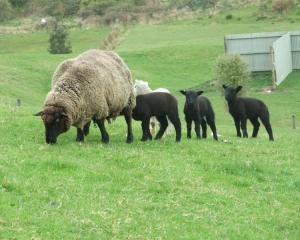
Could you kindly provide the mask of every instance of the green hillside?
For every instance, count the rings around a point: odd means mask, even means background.
[[[134,142],[131,146],[125,143],[126,126],[122,116],[107,127],[111,141],[107,146],[100,143],[99,130],[93,127],[84,144],[75,143],[75,128],[60,136],[56,145],[49,146],[44,143],[44,127],[40,119],[31,115],[40,110],[51,83],[51,77],[57,65],[63,60],[77,55],[87,49],[98,47],[101,40],[109,31],[109,27],[71,30],[70,36],[74,53],[66,55],[50,55],[47,51],[49,34],[43,33],[0,35],[0,216],[0,239],[243,239],[300,239],[300,175],[299,148],[300,140],[299,127],[295,131],[291,126],[291,116],[296,114],[297,126],[300,113],[300,72],[293,72],[283,84],[270,94],[260,91],[270,80],[261,77],[249,83],[247,95],[262,99],[269,106],[275,141],[269,143],[265,129],[261,128],[257,139],[236,139],[234,124],[226,109],[222,94],[217,90],[204,93],[211,101],[216,113],[217,131],[221,135],[219,143],[210,138],[197,142],[194,132],[191,141],[186,140],[186,129],[183,114],[183,98],[178,91],[183,88],[198,86],[214,78],[213,68],[216,57],[224,53],[223,38],[225,34],[252,32],[296,30],[300,26],[288,18],[277,21],[272,20],[256,21],[248,9],[231,12],[235,19],[225,21],[226,12],[211,19],[207,17],[157,24],[128,26],[117,52],[125,59],[135,78],[147,80],[153,88],[164,87],[170,89],[179,100],[183,133],[182,142],[174,144],[174,132],[160,141],[140,143],[141,131],[139,122],[134,122]],[[22,107],[16,107],[16,99],[21,99]],[[249,122],[248,131],[251,135],[252,127]],[[296,21],[298,15],[292,15]]]

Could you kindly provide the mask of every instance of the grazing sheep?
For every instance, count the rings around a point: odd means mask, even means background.
[[[242,127],[243,137],[248,137],[247,128],[246,123],[247,125],[247,119],[249,119],[253,126],[253,130],[252,137],[257,137],[260,125],[258,119],[259,117],[265,127],[267,132],[269,136],[269,140],[272,141],[274,140],[271,126],[269,118],[269,112],[267,107],[262,101],[252,98],[237,97],[237,93],[242,89],[242,85],[235,88],[231,87],[227,87],[226,85],[222,85],[225,90],[225,99],[227,100],[229,111],[232,116],[234,120],[238,137],[241,137],[240,126]]]
[[[191,139],[191,133],[192,121],[194,121],[195,127],[195,131],[198,139],[201,139],[200,128],[200,124],[203,132],[201,137],[206,138],[207,136],[207,124],[209,125],[212,131],[214,139],[218,141],[218,138],[215,123],[215,117],[213,109],[210,102],[206,97],[200,96],[204,91],[196,91],[190,90],[186,91],[184,90],[179,91],[186,97],[184,108],[185,119],[187,124],[187,138]]]
[[[154,139],[160,139],[163,135],[165,131],[168,126],[168,122],[167,117],[171,122],[173,124],[176,131],[176,141],[179,142],[181,138],[181,124],[178,113],[178,105],[177,101],[175,97],[168,93],[156,92],[140,95],[136,97],[136,106],[133,110],[133,114],[132,115],[133,119],[137,120],[142,121],[142,127],[143,135],[141,140],[143,141],[152,140],[152,136],[149,127],[150,118],[154,115],[160,123],[160,129]]]
[[[84,141],[84,135],[88,134],[90,121],[93,119],[98,126],[101,132],[103,143],[109,142],[109,136],[105,128],[104,123],[105,119],[114,118],[121,114],[124,115],[127,125],[127,143],[133,142],[132,128],[131,124],[132,120],[132,110],[135,106],[134,85],[130,72],[127,66],[123,61],[116,53],[109,51],[104,51],[93,49],[85,52],[73,59],[67,60],[60,64],[54,74],[52,80],[52,87],[45,100],[43,110],[35,115],[41,117],[45,126],[45,135],[47,143],[56,143],[58,135],[69,130],[70,126],[75,126],[77,129],[77,141]]]
[[[150,88],[148,82],[141,80],[135,80],[135,96],[136,96],[153,92],[163,92],[170,93],[170,91],[168,89],[164,88],[160,88],[153,90]],[[150,131],[152,135],[154,135],[156,131],[156,126],[158,125],[157,121],[155,117],[151,117],[150,122]],[[168,127],[166,131],[166,135],[170,133],[170,128]]]

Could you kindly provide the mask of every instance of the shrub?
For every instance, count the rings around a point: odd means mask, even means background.
[[[226,17],[226,20],[229,20],[233,18],[233,15],[231,14],[227,14],[229,15],[226,15],[225,19]]]
[[[294,7],[295,3],[295,1],[293,0],[274,0],[272,4],[272,7],[273,11],[277,12],[281,14],[285,12],[285,13],[292,9]]]
[[[0,0],[0,21],[2,21],[10,19],[12,15],[12,10],[11,5],[8,0]]]
[[[13,7],[22,7],[28,2],[30,1],[28,0],[9,0],[9,1]]]
[[[236,54],[227,54],[229,55],[224,55],[219,57],[216,62],[215,67],[215,72],[216,78],[221,86],[224,84],[233,86],[244,85],[249,80],[250,74],[247,64],[241,59],[240,55]]]
[[[72,48],[69,40],[68,39],[68,33],[65,27],[62,23],[56,23],[52,31],[51,30],[49,41],[50,45],[48,49],[49,53],[54,54],[64,54],[72,52]]]

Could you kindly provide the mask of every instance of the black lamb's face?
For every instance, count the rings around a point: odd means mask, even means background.
[[[196,103],[197,99],[197,97],[203,93],[203,91],[198,91],[188,90],[186,91],[184,90],[179,91],[184,95],[185,95],[186,99],[186,105],[188,106],[192,106]]]
[[[69,120],[67,116],[61,108],[53,107],[49,107],[45,108],[45,110],[34,115],[38,116],[42,116],[41,117],[44,123],[45,129],[45,139],[47,144],[55,144],[57,141],[57,137],[62,133],[67,131],[70,127]]]
[[[225,99],[228,101],[232,101],[236,98],[237,94],[242,88],[242,86],[239,86],[235,88],[233,87],[228,87],[225,85],[223,85],[223,87],[225,91]]]

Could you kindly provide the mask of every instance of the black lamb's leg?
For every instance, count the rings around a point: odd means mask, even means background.
[[[195,130],[197,138],[198,139],[200,140],[201,138],[200,124],[202,120],[196,120],[194,121],[195,125]]]
[[[201,123],[202,133],[202,138],[207,138],[207,124],[204,118],[203,118]]]
[[[175,129],[176,133],[176,140],[174,141],[179,142],[180,142],[181,138],[181,124],[180,119],[178,113],[178,111],[175,112],[177,113],[168,114],[168,117],[170,121],[173,125]]]
[[[237,137],[241,137],[240,124],[240,120],[238,118],[234,118],[235,125],[237,134]]]
[[[241,126],[243,134],[243,138],[248,138],[247,127],[247,117],[246,119],[245,117],[241,119]]]
[[[166,116],[159,116],[161,117],[156,117],[160,124],[160,128],[156,136],[155,137],[156,140],[161,138],[163,135],[168,126],[168,121]]]
[[[218,140],[217,132],[216,128],[215,121],[214,117],[208,117],[207,120],[208,125],[210,126],[211,130],[213,133],[213,137],[217,142]]]
[[[150,141],[152,138],[152,136],[150,132],[149,125],[150,121],[150,117],[143,119],[142,122],[141,126],[142,126],[143,135],[141,141],[147,141],[149,137]]]
[[[125,120],[127,124],[127,138],[126,142],[128,143],[132,143],[133,141],[132,123],[132,111],[128,109],[128,111],[126,108],[126,111],[124,113]]]
[[[191,134],[192,124],[192,120],[187,118],[186,118],[187,132],[187,138],[190,139],[191,139]]]
[[[101,141],[106,144],[109,142],[109,136],[105,128],[105,123],[104,125],[105,119],[98,119],[100,120],[95,120],[95,121],[99,128],[101,133],[101,137],[102,137]]]
[[[251,124],[252,122],[253,128],[252,137],[255,138],[256,138],[259,130],[260,124],[258,120],[258,118],[252,118],[254,119],[250,119]]]
[[[84,142],[84,132],[81,128],[77,128],[77,134],[76,141],[79,142]]]
[[[269,119],[261,119],[263,124],[264,125],[267,132],[269,136],[269,140],[272,141],[274,141],[274,139],[271,125]]]

